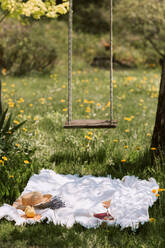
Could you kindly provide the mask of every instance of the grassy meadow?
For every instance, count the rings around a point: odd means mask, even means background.
[[[63,126],[67,118],[67,70],[58,65],[53,73],[49,75],[45,75],[35,74],[30,76],[16,77],[4,76],[2,82],[3,104],[4,108],[9,106],[9,112],[13,112],[13,122],[17,123],[26,119],[27,121],[23,127],[16,133],[17,137],[17,147],[24,142],[28,142],[29,146],[36,150],[28,164],[22,161],[22,166],[33,167],[35,172],[39,172],[41,168],[47,168],[52,169],[58,173],[84,175],[89,174],[97,176],[106,176],[110,174],[114,177],[121,178],[126,175],[135,175],[143,179],[154,177],[160,185],[160,187],[164,187],[164,170],[160,165],[159,161],[152,167],[149,154],[150,152],[150,144],[155,116],[160,77],[160,71],[157,69],[150,69],[118,70],[114,71],[114,119],[118,120],[118,127],[114,129],[79,129],[65,130]],[[86,247],[90,248],[95,247],[116,248],[120,247],[127,248],[133,247],[146,248],[164,247],[165,242],[164,237],[165,226],[164,219],[164,201],[165,197],[162,192],[160,197],[150,211],[150,217],[156,220],[145,224],[139,228],[136,232],[132,232],[130,229],[120,230],[120,227],[109,227],[103,225],[97,229],[90,229],[88,230],[77,224],[70,229],[60,226],[55,226],[51,224],[42,223],[31,226],[15,226],[14,223],[3,220],[0,221],[0,247],[5,248],[9,247],[13,248],[26,247],[64,247],[68,248],[75,247]],[[77,63],[73,70],[73,119],[81,118],[92,119],[109,119],[109,72],[106,70],[102,70]]]

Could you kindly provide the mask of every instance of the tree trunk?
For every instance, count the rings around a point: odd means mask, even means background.
[[[151,145],[152,148],[156,148],[155,154],[158,155],[160,155],[160,151],[164,153],[162,154],[165,154],[165,59],[164,57],[161,61],[162,70],[160,86],[158,102],[156,117],[154,130],[153,133]]]

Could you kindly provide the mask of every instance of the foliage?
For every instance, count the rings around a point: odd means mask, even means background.
[[[164,28],[165,23],[164,14],[165,8],[164,1],[157,1],[153,0],[149,1],[146,0],[142,1],[137,0],[133,1],[129,0],[123,0],[118,3],[115,8],[115,25],[120,32],[116,33],[118,37],[119,42],[124,42],[124,41],[137,48],[141,46],[141,49],[146,50],[146,46],[149,52],[158,59],[159,58],[165,55],[165,48],[164,39],[165,35]]]
[[[19,195],[32,172],[33,171],[30,164],[28,165],[23,163],[23,161],[30,161],[30,156],[32,152],[25,143],[21,145],[16,143],[17,141],[15,134],[14,136],[15,131],[21,128],[25,121],[22,122],[13,126],[12,123],[12,117],[11,113],[7,118],[7,108],[2,114],[0,118],[0,202],[6,202],[10,203]]]
[[[60,14],[66,14],[68,10],[69,6],[69,4],[68,0],[62,0],[62,3],[56,5],[56,1],[52,0],[26,0],[28,1],[20,0],[0,0],[0,5],[2,12],[3,10],[5,14],[7,13],[10,17],[21,18],[21,16],[29,17],[33,17],[35,19],[39,19],[43,16],[45,16],[49,18],[54,18],[58,16]]]
[[[1,42],[0,47],[0,51],[1,71],[3,68],[7,69],[8,73],[19,75],[24,74],[28,72],[34,71],[47,71],[52,69],[56,60],[56,51],[55,49],[56,45],[50,32],[47,32],[44,24],[36,23],[32,25],[23,25],[17,22],[11,21],[7,20],[9,21],[5,22],[0,32],[0,36]]]

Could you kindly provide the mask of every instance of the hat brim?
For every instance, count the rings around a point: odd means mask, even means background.
[[[41,202],[34,205],[32,206],[36,207],[40,205],[41,204],[43,204],[49,202],[51,200],[52,196],[51,194],[44,194],[43,196],[43,200]]]

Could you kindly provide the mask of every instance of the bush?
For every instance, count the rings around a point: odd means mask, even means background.
[[[53,40],[51,38],[50,33],[43,29],[42,23],[35,23],[31,25],[25,25],[9,20],[5,21],[1,30],[0,31],[0,63],[1,71],[4,67],[10,73],[16,75],[21,75],[33,71],[46,71],[51,69],[54,65],[56,58],[56,53]]]

